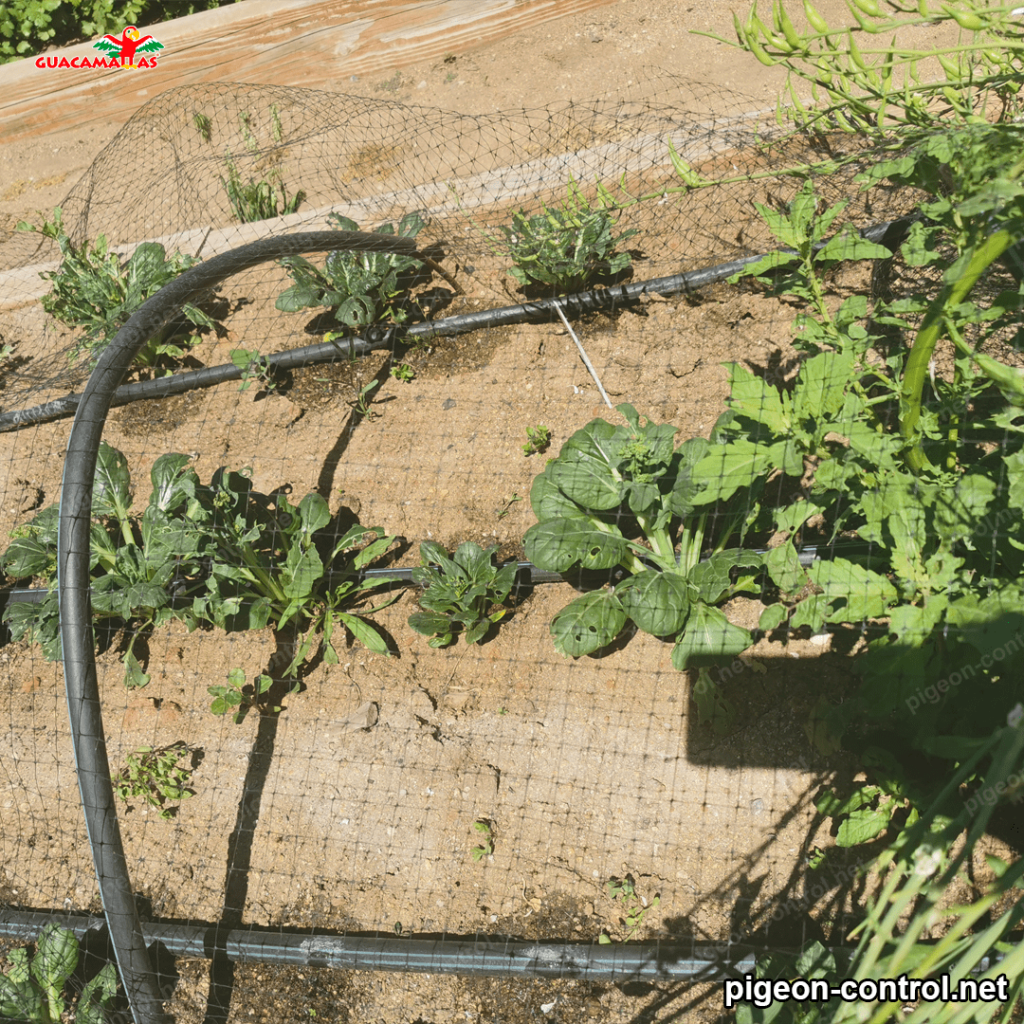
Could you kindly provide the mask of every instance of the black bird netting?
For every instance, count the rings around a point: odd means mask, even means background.
[[[820,783],[852,756],[838,747],[834,710],[853,703],[884,719],[992,730],[989,709],[1019,698],[1019,591],[1003,585],[1017,573],[1022,492],[1015,266],[1011,254],[984,281],[1006,319],[976,317],[965,346],[982,342],[1010,377],[936,350],[920,369],[927,399],[912,477],[900,471],[913,395],[885,383],[928,312],[918,296],[942,285],[934,266],[898,254],[923,229],[917,188],[856,180],[866,165],[842,133],[789,136],[746,109],[684,110],[666,75],[656,97],[473,117],[428,108],[271,86],[182,87],[146,103],[95,161],[43,233],[22,231],[0,241],[0,379],[5,600],[0,918],[12,938],[34,937],[43,913],[87,932],[103,957],[95,858],[107,912],[151,952],[115,950],[138,1019],[155,1019],[162,998],[175,1019],[576,1020],[716,1019],[697,984],[752,967],[747,948],[841,947],[868,885],[863,847],[832,847]],[[889,698],[859,686],[864,657],[892,683]],[[784,277],[797,265],[821,270],[803,293]],[[956,703],[983,678],[990,704]],[[830,315],[792,322],[803,299]],[[95,803],[87,830],[76,781]],[[63,707],[62,652],[76,736]]]

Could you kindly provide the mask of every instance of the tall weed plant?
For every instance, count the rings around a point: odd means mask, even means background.
[[[759,494],[772,475],[802,478],[801,496],[770,514],[784,540],[774,556],[800,583],[793,541],[813,516],[828,542],[856,539],[863,553],[816,564],[801,580],[815,584],[809,596],[771,572],[781,600],[767,602],[762,629],[874,624],[877,633],[854,664],[863,684],[854,699],[821,714],[830,737],[859,750],[871,777],[844,799],[829,791],[817,806],[838,820],[844,845],[895,836],[874,867],[884,877],[844,976],[859,979],[1002,978],[1001,996],[993,1001],[879,999],[852,1003],[741,1005],[738,1021],[978,1021],[1014,1019],[1024,985],[1020,892],[1024,863],[988,858],[988,871],[978,872],[977,842],[1017,802],[1024,783],[1024,738],[1020,683],[1024,652],[1024,384],[1021,323],[1024,304],[1024,128],[1020,95],[1024,25],[1019,7],[985,3],[913,4],[852,0],[853,26],[829,25],[808,0],[799,20],[777,2],[765,21],[755,7],[736,26],[739,45],[765,64],[785,68],[789,78],[778,116],[798,133],[857,135],[861,187],[901,186],[922,196],[896,257],[914,284],[898,293],[832,299],[824,281],[837,256],[866,245],[851,232],[827,235],[843,209],[820,207],[812,185],[815,170],[829,172],[837,162],[796,169],[806,181],[786,211],[761,208],[768,225],[786,248],[746,270],[768,288],[802,305],[792,329],[802,360],[793,388],[781,391],[734,365],[729,411],[716,428],[724,492],[740,480]],[[909,28],[943,23],[954,28],[955,41],[920,49],[903,45]],[[836,976],[832,955],[822,947],[801,951],[802,972]],[[797,963],[769,957],[758,966],[758,978],[790,976]],[[708,184],[677,157],[677,170],[686,189]],[[950,905],[954,880],[974,889],[971,903]],[[806,395],[820,396],[809,417]]]

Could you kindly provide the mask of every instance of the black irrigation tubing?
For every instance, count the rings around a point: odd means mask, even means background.
[[[90,533],[94,479],[99,447],[113,394],[147,340],[176,316],[185,303],[239,271],[269,260],[311,251],[345,249],[397,253],[415,252],[414,240],[355,232],[305,232],[259,241],[214,257],[188,270],[145,302],[128,320],[101,355],[83,393],[70,432],[61,488],[57,555],[60,621],[64,672],[74,755],[86,825],[105,917],[125,992],[136,1024],[164,1024],[167,1020],[137,911],[120,832],[103,727],[91,625],[90,586]]]
[[[233,963],[252,962],[276,966],[415,973],[454,973],[465,975],[529,978],[570,978],[611,983],[722,981],[726,973],[754,974],[757,958],[786,951],[777,947],[695,941],[688,943],[658,941],[640,944],[592,944],[518,940],[495,936],[427,938],[333,934],[248,928],[231,929],[225,936],[217,925],[145,921],[141,927],[148,945],[159,945],[174,957],[209,958],[211,949],[222,948]],[[105,923],[102,918],[0,908],[0,937],[27,943],[35,942],[46,924],[56,922],[83,940],[89,935],[103,936]],[[841,973],[849,973],[854,951],[850,946],[829,949]],[[976,977],[1005,959],[1007,953],[996,953],[981,959],[969,972]]]
[[[765,951],[756,947],[690,943],[594,944],[512,940],[494,936],[427,938],[336,935],[239,928],[225,933],[219,926],[147,922],[141,928],[148,944],[159,944],[176,957],[209,958],[212,948],[224,949],[229,960],[295,967],[418,973],[458,973],[462,975],[537,978],[571,978],[618,983],[641,982],[719,980],[725,972],[753,973],[757,956]],[[33,943],[46,923],[56,921],[82,939],[89,933],[102,934],[104,919],[0,909],[0,936]]]
[[[534,585],[567,582],[574,583],[579,574],[540,569],[528,561],[519,561],[512,563],[500,563],[498,569],[513,563],[517,567],[516,581],[512,589],[524,589]],[[328,580],[343,577],[354,578],[361,582],[376,579],[412,584],[414,568],[398,567],[396,568],[364,569],[357,572],[341,573],[329,572],[324,575]],[[0,612],[10,603],[41,603],[51,591],[45,587],[13,587],[0,590]],[[855,542],[838,548],[819,549],[815,546],[805,546],[798,554],[801,565],[806,568],[818,560],[828,558],[840,553],[866,550],[868,545]],[[591,575],[596,579],[608,579],[610,574],[597,571]],[[770,549],[766,548],[751,549],[755,554],[766,555]],[[711,561],[708,555],[702,562]]]
[[[310,365],[352,358],[392,346],[395,341],[424,341],[434,337],[450,337],[475,330],[550,319],[558,306],[570,317],[628,305],[649,294],[669,295],[692,292],[728,278],[765,257],[760,253],[701,270],[620,285],[430,321],[399,328],[369,327],[364,336],[319,343],[265,356],[270,369],[285,371]],[[243,371],[232,363],[119,386],[110,402],[112,408],[136,401],[166,397],[243,378]],[[82,394],[73,394],[29,408],[0,413],[0,433],[72,415],[82,399]],[[880,243],[895,252],[916,216],[910,216],[868,227],[859,233],[863,238]]]

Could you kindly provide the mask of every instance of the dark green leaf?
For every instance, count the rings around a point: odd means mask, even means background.
[[[887,806],[876,810],[866,809],[854,811],[840,823],[836,839],[837,846],[850,847],[871,841],[883,833],[888,826],[891,816],[891,809]]]
[[[95,474],[92,507],[93,514],[97,516],[115,516],[119,518],[126,515],[131,504],[130,479],[127,460],[122,453],[105,442],[100,442]]]
[[[445,615],[426,612],[417,612],[408,617],[408,625],[416,632],[426,636],[430,636],[451,633],[451,619]]]
[[[686,580],[679,575],[651,570],[646,570],[628,578],[615,587],[615,593],[624,611],[640,629],[655,636],[665,636],[676,633],[681,629],[689,611],[690,595]]]
[[[523,538],[526,558],[542,569],[562,572],[578,565],[588,569],[606,569],[616,566],[628,553],[627,544],[619,531],[611,527],[598,528],[593,519],[563,519],[539,523],[529,529]]]
[[[149,499],[149,505],[164,511],[175,511],[184,501],[194,498],[197,481],[194,471],[189,468],[190,458],[186,454],[169,453],[160,456],[155,462],[151,471],[151,480],[154,487]]]
[[[84,986],[75,1009],[75,1024],[107,1024],[107,1011],[112,1009],[117,989],[117,978],[116,967],[111,963],[107,963],[95,977]]]
[[[608,588],[583,595],[571,602],[553,618],[550,628],[555,647],[561,654],[576,657],[591,653],[610,643],[622,629],[626,622],[626,614],[614,593]]]
[[[63,1009],[61,994],[64,985],[73,973],[78,963],[79,943],[73,932],[52,922],[44,926],[39,936],[36,953],[31,962],[31,974],[40,985],[47,997],[51,1007],[58,1005]]]

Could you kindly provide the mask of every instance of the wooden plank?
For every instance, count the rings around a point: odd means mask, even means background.
[[[208,82],[238,82],[340,89],[352,74],[364,75],[472,49],[545,22],[616,2],[612,0],[250,0],[141,29],[164,45],[155,68],[137,70],[89,68],[37,68],[32,58],[0,66],[0,139],[9,142],[96,123],[123,123],[148,99],[175,86]],[[88,42],[44,55],[69,59],[101,56]]]

